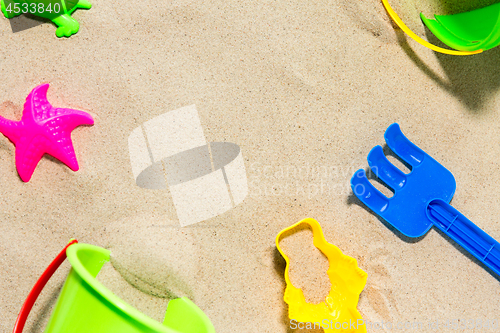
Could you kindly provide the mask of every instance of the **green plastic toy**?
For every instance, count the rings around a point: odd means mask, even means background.
[[[116,333],[215,333],[215,330],[208,317],[191,301],[185,297],[174,299],[169,301],[163,324],[152,319],[134,308],[115,295],[95,278],[104,264],[110,260],[110,251],[96,246],[85,244],[79,244],[73,239],[54,260],[42,275],[31,291],[20,312],[13,333],[21,333],[29,313],[38,296],[47,282],[55,271],[67,256],[72,267],[60,294],[54,310],[45,329],[44,333]]]
[[[52,21],[57,26],[56,33],[56,37],[69,37],[79,31],[79,22],[70,16],[77,9],[90,9],[92,5],[88,0],[0,0],[0,8],[5,17],[9,19],[24,14],[30,14],[48,19]]]
[[[422,13],[420,16],[424,23],[437,38],[447,45],[457,50],[464,51],[468,51],[487,50],[500,45],[500,2],[483,8],[467,12],[451,15],[435,15],[435,19],[428,19]]]

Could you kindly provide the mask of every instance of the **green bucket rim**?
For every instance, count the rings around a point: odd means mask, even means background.
[[[71,264],[72,268],[82,279],[86,283],[97,293],[120,312],[129,317],[135,320],[139,323],[149,328],[157,330],[161,333],[177,333],[179,332],[165,326],[161,323],[149,317],[122,300],[91,275],[81,262],[78,256],[78,252],[85,251],[98,252],[106,257],[105,263],[110,261],[110,251],[93,245],[77,243],[68,247],[66,251],[67,258]]]

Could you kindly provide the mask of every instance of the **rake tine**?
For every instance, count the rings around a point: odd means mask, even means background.
[[[392,124],[386,131],[384,136],[387,144],[391,150],[407,163],[413,167],[415,167],[419,165],[427,154],[405,137],[400,128],[398,124]]]
[[[384,212],[388,208],[389,204],[389,199],[378,190],[371,184],[367,178],[364,170],[360,168],[354,175],[351,179],[351,187],[355,195],[365,204],[374,211],[380,214]]]
[[[406,181],[406,175],[399,169],[389,162],[385,155],[381,146],[375,146],[370,152],[367,159],[369,165],[371,169],[377,176],[379,178],[395,191],[401,189],[405,185]]]

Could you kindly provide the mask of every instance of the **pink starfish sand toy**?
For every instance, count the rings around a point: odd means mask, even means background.
[[[38,163],[44,154],[49,154],[58,159],[76,172],[79,168],[71,138],[71,131],[81,125],[94,125],[94,120],[88,113],[77,110],[53,107],[47,100],[47,91],[50,84],[43,84],[33,89],[31,93],[27,96],[21,121],[14,121],[6,119],[0,116],[0,130],[16,147],[16,165],[20,178],[25,182],[29,181]]]

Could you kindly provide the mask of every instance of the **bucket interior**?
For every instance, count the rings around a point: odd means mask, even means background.
[[[163,324],[147,316],[131,306],[114,294],[96,279],[103,266],[110,260],[110,251],[94,246],[80,243],[68,247],[67,255],[72,267],[44,333],[64,333],[68,332],[79,333],[110,333],[114,332],[127,333],[215,333],[211,322],[199,308],[187,298],[180,298],[169,301],[168,308]]]

